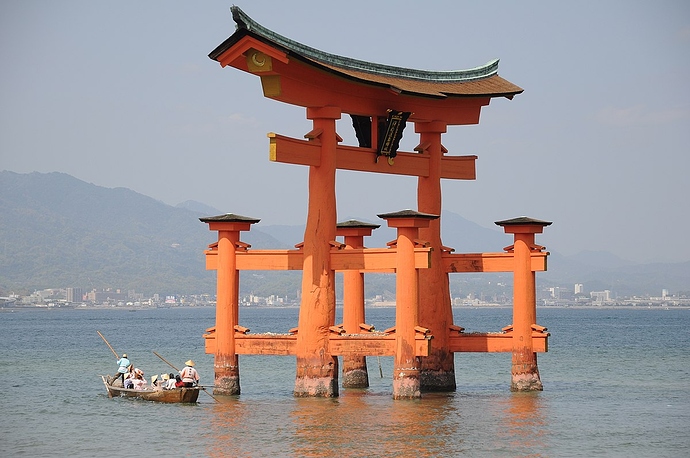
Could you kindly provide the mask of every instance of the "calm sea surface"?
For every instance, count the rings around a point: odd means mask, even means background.
[[[172,370],[152,353],[156,351],[180,369],[188,358],[195,360],[204,384],[213,384],[213,357],[204,353],[202,333],[214,324],[214,308],[181,308],[128,311],[91,309],[0,311],[0,413],[0,456],[235,456],[239,457],[366,456],[498,456],[563,457],[574,456],[690,457],[690,309],[596,309],[538,308],[538,322],[550,330],[549,352],[538,356],[544,391],[537,393],[510,393],[510,354],[456,354],[457,392],[450,394],[428,394],[418,401],[392,400],[392,358],[368,358],[371,388],[364,390],[341,389],[339,399],[304,399],[292,397],[295,371],[295,357],[240,356],[241,395],[216,401],[202,392],[197,405],[165,405],[129,399],[109,399],[98,375],[115,373],[115,357],[97,334],[99,330],[119,353],[125,352],[148,376]],[[285,332],[297,324],[298,309],[242,308],[239,322],[254,332]],[[497,331],[512,322],[510,308],[455,308],[455,323],[470,331]],[[381,330],[394,325],[394,308],[367,309],[367,320]]]

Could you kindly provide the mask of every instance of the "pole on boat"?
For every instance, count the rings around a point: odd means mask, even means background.
[[[113,353],[117,359],[120,359],[120,357],[118,354],[109,343],[106,339],[100,332],[101,331],[97,331],[98,334],[103,340]]]
[[[179,369],[178,369],[172,364],[155,351],[153,351],[154,354],[164,362],[167,364],[176,371],[179,372]],[[202,390],[217,402],[221,402],[217,399],[207,391],[205,387],[198,385],[201,390]]]
[[[159,354],[155,351],[153,351],[154,354],[163,361],[171,367],[176,371],[179,372],[179,368],[178,370],[174,365],[169,362]]]

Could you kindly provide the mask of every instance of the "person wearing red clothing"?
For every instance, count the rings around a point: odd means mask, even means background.
[[[181,370],[179,374],[182,381],[185,387],[192,387],[198,385],[199,381],[199,375],[197,371],[194,367],[195,365],[192,360],[185,361],[185,367]]]

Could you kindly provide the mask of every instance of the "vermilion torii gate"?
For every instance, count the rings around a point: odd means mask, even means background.
[[[271,161],[309,166],[309,205],[304,240],[293,250],[255,250],[240,241],[240,234],[260,220],[231,214],[200,219],[218,234],[218,242],[206,250],[207,268],[218,270],[216,325],[206,333],[206,352],[215,355],[215,394],[240,394],[238,354],[296,355],[295,396],[338,396],[338,355],[343,357],[343,386],[367,386],[365,356],[394,356],[393,398],[417,398],[424,391],[455,391],[454,352],[513,352],[511,390],[542,390],[535,353],[547,351],[547,329],[536,324],[535,272],[546,270],[547,252],[535,243],[534,235],[551,223],[522,217],[495,223],[514,235],[515,243],[500,253],[457,254],[442,244],[440,231],[441,179],[475,179],[475,156],[449,156],[440,139],[450,125],[478,124],[481,109],[494,97],[512,98],[523,90],[497,75],[498,60],[471,70],[432,72],[380,65],[325,53],[286,38],[257,24],[237,7],[231,9],[238,29],[209,55],[218,63],[260,76],[264,97],[303,107],[314,128],[301,140],[269,133]],[[386,248],[364,248],[363,238],[378,226],[353,221],[337,224],[335,182],[336,169],[418,176],[418,209],[377,215],[397,230],[397,239]],[[287,334],[251,334],[239,323],[238,298],[240,270],[303,270],[298,327]],[[451,272],[499,272],[514,272],[513,323],[500,332],[464,334],[463,328],[454,324],[448,279]],[[396,326],[379,333],[365,322],[363,285],[365,272],[396,272]],[[336,122],[344,113],[352,116],[360,146],[346,146],[336,131]],[[410,121],[421,139],[413,152],[397,152],[400,129]],[[335,271],[344,271],[344,324],[335,325]],[[344,244],[335,240],[344,236]]]

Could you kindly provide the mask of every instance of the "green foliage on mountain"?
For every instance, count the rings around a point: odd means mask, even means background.
[[[0,290],[25,294],[34,290],[49,288],[76,287],[87,289],[116,288],[150,294],[188,294],[215,293],[215,272],[206,270],[204,254],[207,245],[215,241],[215,233],[197,218],[207,215],[184,208],[173,207],[125,188],[110,189],[87,183],[63,173],[41,173],[19,174],[2,170],[0,177]],[[268,245],[278,243],[272,237],[257,233],[247,242]],[[259,281],[249,277],[246,286],[257,294],[265,293]]]

